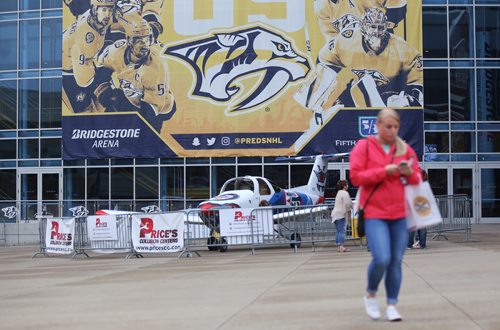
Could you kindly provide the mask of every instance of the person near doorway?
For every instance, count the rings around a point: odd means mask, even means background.
[[[335,225],[336,231],[336,243],[338,252],[349,252],[350,250],[345,247],[344,244],[346,232],[346,220],[350,214],[352,207],[352,201],[348,192],[347,193],[348,185],[346,180],[339,180],[337,184],[337,192],[335,200],[335,204],[331,214],[332,221]]]
[[[408,249],[426,249],[427,230],[425,227],[409,233],[408,245]],[[428,173],[424,170],[422,168],[421,173],[422,177],[422,181],[428,181]]]

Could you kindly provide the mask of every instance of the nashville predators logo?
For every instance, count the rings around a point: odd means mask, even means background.
[[[310,70],[310,65],[305,57],[298,55],[294,49],[292,43],[276,32],[258,26],[243,29],[235,32],[208,34],[201,39],[165,48],[164,54],[177,57],[188,64],[196,74],[192,95],[203,98],[215,104],[228,104],[227,112],[252,111],[273,99],[288,87],[290,83],[304,78]]]
[[[413,201],[414,207],[417,213],[421,216],[428,216],[431,212],[431,206],[429,201],[426,197],[422,196],[416,196]]]
[[[72,216],[75,217],[84,217],[88,215],[89,213],[85,206],[79,205],[80,206],[76,206],[69,209],[72,213]]]
[[[360,79],[367,75],[372,77],[374,81],[375,81],[377,86],[384,86],[388,84],[389,84],[389,79],[384,76],[381,72],[377,70],[359,69],[352,69],[351,71]]]
[[[93,42],[95,38],[94,34],[90,32],[88,32],[85,37],[87,45],[88,44],[89,44]]]
[[[160,213],[162,212],[160,208],[156,205],[151,205],[143,207],[142,206],[141,210],[146,213]]]
[[[5,217],[11,219],[16,217],[18,213],[18,209],[14,206],[9,206],[1,209],[3,212]]]

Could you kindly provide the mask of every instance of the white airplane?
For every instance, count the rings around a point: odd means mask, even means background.
[[[219,214],[218,210],[226,208],[252,208],[270,206],[282,206],[286,207],[307,206],[312,206],[322,204],[325,200],[324,196],[326,175],[329,161],[343,157],[348,155],[348,153],[338,153],[313,156],[283,157],[277,158],[277,161],[302,161],[316,159],[314,164],[307,185],[288,189],[281,188],[268,179],[257,176],[248,176],[238,177],[230,179],[224,183],[219,194],[211,199],[204,201],[198,205],[199,210],[199,216],[203,222],[211,231],[211,236],[207,242],[215,244],[221,244],[220,250],[223,251],[224,242],[224,238],[220,236],[220,229]],[[276,219],[282,219],[284,214],[276,214],[272,217]]]
[[[315,160],[307,185],[288,189],[281,188],[270,180],[259,176],[247,176],[232,178],[224,183],[219,194],[211,199],[204,201],[198,205],[199,214],[190,214],[186,220],[193,225],[205,225],[210,231],[210,237],[206,240],[210,250],[219,250],[223,252],[227,250],[227,240],[220,235],[220,223],[218,210],[228,208],[249,208],[282,206],[278,208],[273,208],[273,218],[275,222],[283,222],[284,218],[300,215],[306,216],[312,212],[319,212],[325,209],[320,207],[311,209],[304,208],[290,212],[288,207],[311,206],[323,204],[325,200],[324,196],[326,175],[329,161],[347,156],[349,153],[338,153],[313,156],[279,157],[275,161],[302,161]],[[105,215],[136,214],[141,212],[136,212],[116,210],[97,210],[96,215]],[[157,213],[162,211],[154,206],[148,206],[141,209],[146,213]],[[290,240],[294,239],[299,234],[291,234]]]

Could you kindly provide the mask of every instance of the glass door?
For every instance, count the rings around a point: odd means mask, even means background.
[[[336,187],[338,180],[347,180],[349,187],[349,192],[352,198],[354,198],[356,194],[357,188],[352,186],[349,179],[349,165],[347,164],[330,163],[328,168],[326,184],[325,191],[325,198],[330,199],[334,199],[337,191]]]
[[[500,168],[491,166],[486,166],[482,165],[479,169],[480,182],[478,187],[480,199],[479,197],[477,203],[480,214],[481,223],[500,223]]]
[[[472,200],[471,207],[472,207],[471,214],[473,218],[477,218],[477,207],[475,202],[478,198],[478,194],[474,184],[475,180],[474,169],[474,165],[463,164],[457,165],[432,164],[426,163],[422,165],[428,173],[429,179],[429,183],[433,191],[434,195],[465,195]]]
[[[25,220],[35,220],[37,215],[46,214],[57,216],[61,216],[62,180],[62,170],[42,169],[18,169],[17,191],[20,204],[20,219]]]

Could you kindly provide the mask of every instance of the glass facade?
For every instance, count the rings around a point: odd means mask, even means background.
[[[236,175],[264,175],[285,188],[306,184],[311,164],[277,164],[272,157],[176,159],[125,159],[61,161],[61,94],[62,0],[6,0],[0,2],[0,113],[0,206],[24,200],[55,200],[59,202],[62,215],[67,215],[69,207],[85,203],[91,212],[98,208],[116,207],[135,210],[152,203],[159,204],[163,211],[197,206],[198,202],[216,194],[226,180]],[[500,2],[496,0],[423,0],[423,41],[425,94],[424,117],[425,150],[422,161],[423,167],[429,170],[432,184],[437,194],[467,193],[473,199],[474,215],[477,219],[489,219],[500,222],[500,183],[496,180],[500,166]],[[348,178],[348,163],[332,163],[327,185],[332,188],[338,179]],[[326,197],[332,197],[333,190],[328,188]],[[51,188],[43,192],[43,186]]]

